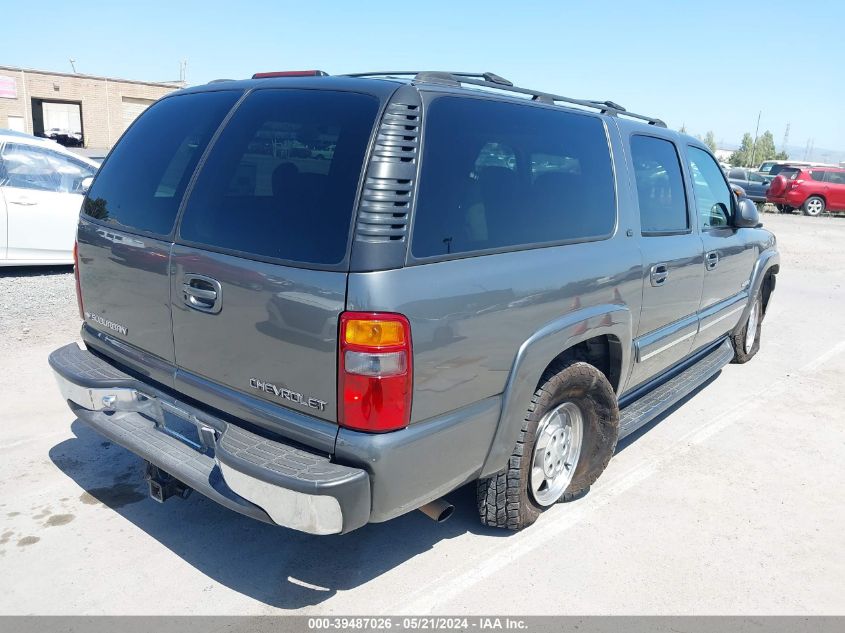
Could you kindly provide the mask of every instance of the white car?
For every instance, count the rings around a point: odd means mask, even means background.
[[[0,130],[0,266],[73,264],[73,247],[80,208],[84,194],[98,168],[98,163],[72,153],[53,141],[8,130]]]

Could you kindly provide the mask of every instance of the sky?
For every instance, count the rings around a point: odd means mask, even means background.
[[[131,79],[161,81],[179,79],[180,60],[187,60],[187,82],[192,85],[219,78],[244,78],[260,71],[319,68],[331,74],[375,70],[442,70],[493,71],[518,85],[573,97],[614,101],[633,111],[664,119],[669,125],[701,136],[712,129],[719,145],[737,146],[744,132],[753,133],[761,110],[760,131],[771,130],[779,149],[787,123],[791,123],[789,145],[803,148],[811,138],[815,147],[845,152],[845,71],[841,60],[845,1],[803,2],[770,0],[761,3],[718,0],[679,2],[638,0],[548,1],[426,1],[291,2],[143,1],[37,1],[37,7],[21,0],[6,2],[0,27],[0,65],[71,72],[70,57],[80,73]]]

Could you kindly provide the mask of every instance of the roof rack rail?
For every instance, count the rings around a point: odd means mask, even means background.
[[[367,77],[412,76],[415,81],[453,85],[469,84],[482,87],[528,95],[535,101],[552,104],[557,103],[564,103],[587,108],[597,109],[603,114],[614,116],[620,115],[643,121],[658,127],[667,127],[664,121],[660,119],[627,111],[624,107],[612,101],[587,100],[572,98],[545,92],[518,87],[511,82],[493,73],[488,72],[484,73],[429,71],[378,71],[374,72],[355,73],[344,75],[351,77]]]
[[[421,81],[430,77],[441,78],[455,78],[459,77],[474,78],[480,78],[497,85],[508,86],[513,86],[512,82],[494,73],[490,72],[477,73],[460,71],[372,71],[374,72],[353,73],[342,75],[349,77],[370,77],[393,76],[412,76]]]

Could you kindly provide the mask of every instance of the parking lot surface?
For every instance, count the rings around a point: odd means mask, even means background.
[[[472,485],[448,496],[457,507],[452,520],[438,526],[418,512],[342,536],[315,537],[250,521],[197,495],[160,505],[147,498],[140,460],[77,422],[59,395],[45,359],[53,348],[77,338],[79,323],[69,268],[43,271],[0,270],[0,552],[3,577],[0,612],[6,614],[258,614],[294,612],[332,614],[842,614],[845,579],[845,417],[842,378],[845,374],[845,219],[764,214],[763,223],[776,232],[782,257],[778,286],[763,327],[762,350],[747,366],[732,365],[674,410],[625,441],[591,492],[581,500],[552,507],[533,528],[514,535],[481,527],[476,516]]]

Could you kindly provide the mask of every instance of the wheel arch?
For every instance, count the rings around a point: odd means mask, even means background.
[[[780,258],[777,250],[772,248],[761,253],[756,262],[753,270],[749,287],[747,303],[739,320],[731,334],[736,335],[743,328],[751,309],[752,303],[758,292],[763,291],[764,315],[771,295],[775,285],[774,277],[779,271]]]
[[[626,306],[607,304],[584,309],[568,314],[545,325],[523,342],[516,354],[502,396],[501,412],[493,441],[481,471],[480,477],[489,476],[505,467],[518,437],[528,403],[548,368],[563,356],[573,353],[584,357],[585,362],[598,362],[605,366],[597,368],[605,373],[618,396],[630,369],[631,360],[633,319],[630,311]]]

